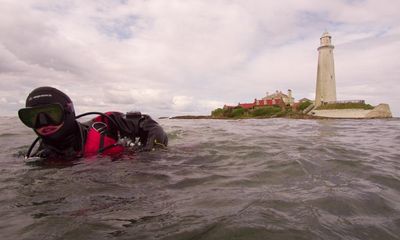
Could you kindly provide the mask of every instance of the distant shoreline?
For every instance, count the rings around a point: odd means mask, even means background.
[[[171,117],[168,119],[216,119],[214,118],[213,118],[209,115],[183,115],[181,116],[177,116]]]

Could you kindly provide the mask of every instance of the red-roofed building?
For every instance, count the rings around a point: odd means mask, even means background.
[[[260,100],[256,99],[255,98],[253,103],[240,103],[239,102],[237,106],[232,106],[224,105],[223,109],[233,109],[237,107],[241,107],[245,109],[251,109],[256,107],[269,106],[280,106],[284,105],[289,106],[293,105],[294,101],[294,99],[292,95],[290,88],[287,95],[282,93],[281,91],[277,91],[273,94],[268,94]]]
[[[240,103],[237,105],[245,109],[250,109],[254,108],[255,104],[256,103]]]

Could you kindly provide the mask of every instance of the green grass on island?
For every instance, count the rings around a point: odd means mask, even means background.
[[[359,109],[370,110],[374,108],[374,107],[369,104],[361,103],[362,102],[356,103],[349,102],[345,103],[334,103],[322,105],[315,109],[318,110],[326,110],[343,109]]]
[[[257,107],[246,109],[240,106],[225,109],[221,108],[216,109],[211,112],[211,116],[181,116],[173,117],[173,119],[238,119],[261,118],[286,118],[303,119],[307,119],[324,118],[322,117],[318,117],[306,114],[302,112],[309,107],[312,103],[311,101],[305,101],[294,107],[281,105]],[[323,110],[346,109],[359,109],[370,110],[375,108],[369,104],[365,104],[364,102],[345,102],[343,103],[333,103],[327,104],[320,106],[314,110]]]
[[[302,111],[309,107],[312,103],[311,101],[303,101],[305,102],[301,102],[298,108],[299,108],[300,111]]]
[[[239,106],[234,108],[229,108],[225,109],[219,108],[214,110],[211,114],[211,118],[224,119],[228,118],[230,119],[259,118],[274,118],[279,117],[304,119],[305,118],[314,118],[314,117],[303,113],[303,109],[304,110],[309,107],[312,103],[311,101],[307,101],[300,103],[297,108],[293,109],[289,106],[269,106],[257,107],[249,109],[246,109]],[[346,109],[359,109],[370,110],[375,108],[369,104],[365,104],[364,102],[345,102],[343,103],[336,103],[326,104],[318,107],[316,110],[323,110]]]
[[[225,109],[219,108],[212,111],[211,116],[213,118],[218,118],[222,119],[227,118],[239,119],[252,118],[273,118],[278,117],[301,118],[308,117],[299,111],[294,111],[290,108],[286,108],[277,106],[266,106],[264,107],[258,107],[250,109],[247,109],[240,107]]]

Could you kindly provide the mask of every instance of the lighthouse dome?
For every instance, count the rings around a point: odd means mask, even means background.
[[[322,36],[321,35],[320,42],[321,46],[331,46],[331,34],[330,36],[329,32],[325,31]]]
[[[328,33],[330,32],[325,31],[322,35],[321,38],[327,37],[331,37],[332,36]]]

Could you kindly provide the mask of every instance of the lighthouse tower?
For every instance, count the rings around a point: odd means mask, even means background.
[[[320,46],[318,49],[319,53],[318,62],[317,76],[316,91],[315,105],[316,107],[320,106],[323,102],[327,102],[336,101],[336,85],[334,68],[334,64],[333,51],[334,47],[331,43],[331,37],[329,33],[325,31],[320,39]]]

